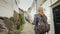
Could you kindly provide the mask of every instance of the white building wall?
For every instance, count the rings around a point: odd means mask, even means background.
[[[57,2],[59,0],[51,0],[51,4],[53,4]]]
[[[54,31],[54,24],[52,16],[53,14],[51,12],[51,7],[48,6],[52,5],[50,3],[51,0],[46,0],[46,2],[41,6],[44,8],[44,12],[48,19],[49,20],[47,20],[50,25],[50,29],[49,34],[55,34]]]
[[[19,5],[18,0],[14,1],[16,0],[13,0],[13,10],[15,10],[18,14],[19,12],[19,10],[18,7],[19,9],[18,5],[18,3]],[[16,3],[17,1],[17,5]]]
[[[12,0],[0,0],[0,16],[7,17],[8,17],[12,16],[13,12],[12,8],[13,10],[12,5]]]
[[[9,17],[13,16],[13,11],[15,8],[17,12],[18,11],[17,6],[17,4],[16,6],[14,1],[16,0],[0,0],[0,16],[5,17]]]
[[[32,10],[30,14],[31,21],[33,22],[34,21],[34,17],[36,13],[36,5],[35,5]]]

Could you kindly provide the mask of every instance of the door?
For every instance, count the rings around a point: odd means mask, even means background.
[[[54,24],[55,30],[55,34],[60,34],[60,5],[57,6],[53,8],[53,12]]]

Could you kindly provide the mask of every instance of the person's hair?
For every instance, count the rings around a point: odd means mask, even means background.
[[[40,12],[42,10],[43,12],[43,7],[39,6],[38,8],[38,12]]]
[[[38,8],[38,12],[44,15],[43,8],[44,7],[39,6]]]

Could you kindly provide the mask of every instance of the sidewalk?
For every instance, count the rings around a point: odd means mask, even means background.
[[[27,22],[26,22],[23,29],[22,34],[34,34],[34,26],[31,24]]]

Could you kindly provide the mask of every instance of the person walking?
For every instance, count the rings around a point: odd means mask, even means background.
[[[34,27],[35,33],[36,34],[46,34],[46,31],[47,33],[50,29],[50,26],[47,22],[47,18],[44,13],[43,10],[43,9],[40,5],[38,8],[38,12],[39,13],[35,14],[34,21],[35,29]]]

